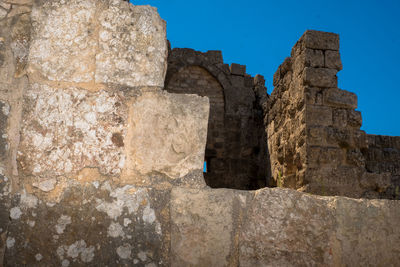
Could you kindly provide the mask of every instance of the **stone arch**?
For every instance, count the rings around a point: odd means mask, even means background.
[[[195,94],[208,97],[210,102],[210,114],[209,118],[207,139],[205,155],[205,159],[207,163],[207,171],[205,174],[206,183],[211,186],[218,186],[218,182],[214,180],[217,173],[223,173],[225,168],[220,164],[223,162],[224,154],[224,122],[225,108],[224,91],[222,86],[214,76],[209,71],[202,67],[198,66],[186,66],[181,68],[171,76],[165,87],[167,91],[172,93]]]

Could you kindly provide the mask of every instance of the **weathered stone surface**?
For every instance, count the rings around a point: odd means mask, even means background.
[[[43,201],[35,195],[24,192],[14,198],[10,214],[12,221],[8,229],[7,246],[5,261],[5,266],[19,266],[24,264],[31,266],[97,266],[130,265],[136,264],[150,266],[169,266],[169,192],[163,192],[151,189],[129,186],[119,187],[108,182],[95,181],[91,183],[79,184],[71,184],[63,194],[58,203]]]
[[[164,174],[173,179],[180,178],[194,171],[203,169],[205,145],[206,143],[208,115],[209,111],[208,98],[193,95],[171,94],[164,92],[147,92],[137,97],[130,106],[130,112],[129,131],[125,140],[126,146],[127,163],[126,166],[127,176],[138,174],[144,175],[153,172],[158,172]]]
[[[322,88],[333,87],[337,87],[337,79],[336,75],[337,71],[333,69],[319,68],[310,68],[308,67],[304,69],[304,83],[309,86],[322,87]]]
[[[256,192],[254,199],[249,206],[246,215],[247,220],[242,227],[240,239],[240,266],[306,266],[333,265],[332,252],[334,245],[333,233],[335,228],[334,215],[334,210],[330,206],[329,199],[299,193],[291,190],[272,189],[264,189]]]
[[[172,266],[238,266],[238,256],[237,249],[240,225],[240,221],[243,215],[243,211],[251,194],[247,192],[236,191],[223,189],[213,190],[201,190],[176,188],[171,191],[171,260]]]
[[[125,164],[124,141],[127,129],[127,107],[125,106],[122,93],[101,91],[96,93],[92,93],[75,87],[59,88],[33,83],[31,88],[26,92],[25,97],[24,111],[21,134],[21,143],[19,149],[19,163],[24,173],[32,175],[61,175],[71,173],[75,173],[85,167],[98,167],[102,173],[114,175],[120,173]]]
[[[400,232],[394,222],[400,221],[398,201],[376,200],[356,200],[340,197],[321,197],[304,194],[289,190],[265,189],[258,192],[248,210],[247,221],[242,228],[240,255],[240,266],[351,266],[380,265],[391,266],[396,265],[400,258],[398,246],[389,245],[399,242]]]
[[[340,107],[352,109],[356,109],[357,107],[357,95],[351,92],[343,90],[336,88],[330,88],[323,91],[323,97],[325,106],[326,105]]]
[[[237,63],[232,63],[230,66],[230,70],[231,74],[236,75],[244,76],[246,73],[246,67],[245,65],[235,64]]]
[[[103,10],[99,15],[100,30],[99,31],[99,51],[96,56],[96,69],[95,78],[96,82],[107,83],[117,83],[132,86],[152,86],[163,87],[167,64],[167,54],[166,27],[165,23],[159,16],[155,8],[148,6],[133,6],[124,1],[110,1],[110,5],[108,9]]]
[[[31,21],[29,11],[30,13],[30,8],[20,11],[29,14],[24,14],[15,19],[16,23],[14,25],[12,29],[11,36],[12,40],[11,44],[11,48],[15,62],[15,72],[14,77],[20,77],[25,74],[25,69],[27,64],[31,37]]]
[[[50,2],[44,1],[33,7],[32,16],[34,32],[29,59],[29,71],[31,76],[41,76],[52,81],[58,81],[84,83],[92,82],[103,83],[116,83],[131,86],[155,86],[162,87],[166,70],[167,45],[166,41],[165,24],[154,8],[147,6],[134,6],[124,1],[115,1],[95,2],[88,0],[77,0],[66,2],[59,0]]]
[[[304,34],[302,38],[304,42],[305,47],[307,48],[325,50],[333,50],[338,51],[339,49],[339,35],[334,33],[324,32],[312,30],[307,30]]]
[[[88,0],[76,0],[67,2],[60,0],[55,1],[42,1],[38,4],[33,6],[32,13],[33,34],[29,57],[29,72],[31,76],[35,75],[42,76],[46,79],[53,81],[78,82],[94,82],[94,75],[95,57],[97,50],[97,35],[95,17],[96,19],[96,3],[101,3]]]
[[[308,126],[314,126],[319,125],[328,126],[332,125],[332,110],[330,107],[314,105],[308,105],[306,109],[307,123]]]
[[[341,63],[340,53],[337,51],[332,51],[329,50],[325,51],[325,67],[328,68],[335,69],[339,71],[342,69],[342,61]]]

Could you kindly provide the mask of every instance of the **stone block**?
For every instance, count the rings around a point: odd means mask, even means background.
[[[340,56],[340,54],[338,51],[334,51],[328,50],[326,51],[325,52],[325,66],[326,68],[335,69],[339,71],[343,68]]]
[[[385,266],[396,265],[400,258],[399,250],[398,246],[392,245],[400,241],[400,229],[394,225],[400,220],[398,201],[378,200],[369,201],[364,199],[359,199],[337,198],[336,207],[336,220],[338,227],[336,231],[336,237],[340,242],[342,251],[341,256],[341,265],[346,266],[376,266],[380,265]]]
[[[359,129],[362,125],[362,116],[360,111],[350,110],[349,109],[348,116],[348,123],[349,125]]]
[[[149,188],[134,187],[130,185],[119,187],[108,182],[93,181],[82,184],[70,185],[62,194],[58,202],[44,199],[31,193],[23,192],[14,196],[9,215],[12,221],[8,228],[5,266],[101,266],[130,265],[134,263],[142,265],[154,266],[159,265],[166,266],[170,264],[169,257],[170,243],[169,204],[170,196],[168,191],[160,191]]]
[[[97,35],[95,18],[96,12],[96,2],[88,0],[75,0],[66,2],[61,0],[54,1],[41,1],[37,4],[33,6],[31,18],[33,27],[32,42],[30,47],[28,72],[32,76],[42,76],[48,80],[54,81],[77,82],[94,82],[94,76],[95,58],[97,50]]]
[[[246,215],[246,220],[241,229],[239,255],[239,265],[247,267],[254,266],[328,266],[333,265],[334,258],[330,255],[335,247],[334,239],[331,237],[335,230],[335,216],[334,209],[330,207],[330,199],[303,194],[289,189],[262,189],[257,192],[252,202],[249,204]]]
[[[330,107],[313,105],[307,105],[306,108],[306,125],[309,126],[328,126],[332,125],[332,110]]]
[[[205,190],[199,190],[178,188],[174,188],[171,193],[171,260],[172,266],[237,266],[237,246],[239,238],[239,223],[243,215],[243,210],[249,200],[251,193],[223,189]]]
[[[348,110],[346,109],[334,109],[333,112],[333,125],[336,127],[343,128],[347,126],[348,122],[348,114],[347,116]]]
[[[204,159],[204,153],[206,144],[209,109],[208,98],[195,95],[175,94],[170,94],[164,91],[162,92],[147,92],[135,98],[130,106],[129,117],[129,126],[126,141],[127,146],[125,146],[127,155],[126,172],[127,176],[144,175],[156,172],[166,175],[172,179],[176,179],[181,178],[193,171],[203,169]]]
[[[166,70],[167,47],[165,23],[159,16],[155,9],[149,6],[134,6],[125,1],[113,1],[95,2],[88,0],[75,0],[67,2],[61,0],[51,1],[43,1],[33,7],[32,13],[33,29],[34,33],[29,56],[29,74],[37,78],[43,77],[47,80],[82,83],[96,82],[121,84],[133,87],[140,86],[152,86],[163,87]]]
[[[230,79],[232,84],[234,87],[243,88],[245,84],[245,80],[243,76],[238,76],[232,75]]]
[[[230,70],[231,74],[235,75],[244,76],[246,73],[246,67],[245,65],[235,64],[237,63],[232,63],[230,66]]]
[[[323,165],[328,165],[337,166],[341,164],[344,160],[345,156],[340,148],[321,147],[317,146],[310,146],[307,151],[307,161],[310,166],[316,167],[320,167]]]
[[[110,7],[103,10],[99,13],[99,21],[100,25],[99,34],[99,50],[96,55],[96,67],[95,78],[96,82],[105,83],[113,83],[122,84],[134,87],[137,86],[149,86],[164,87],[164,82],[167,66],[167,55],[168,53],[166,35],[166,23],[162,20],[157,12],[156,8],[148,6],[134,6],[124,1],[110,1]]]
[[[18,161],[23,173],[36,176],[45,175],[63,175],[77,172],[85,167],[98,167],[103,174],[115,175],[120,174],[125,162],[125,155],[124,150],[127,127],[127,110],[122,92],[101,91],[93,93],[75,87],[61,88],[38,84],[32,84],[25,94],[24,105],[24,113],[22,117],[21,140],[18,155]]]
[[[313,87],[329,88],[330,87],[337,87],[337,75],[336,77],[337,70],[322,68],[314,68],[306,67],[303,74],[303,80],[304,84]]]
[[[301,57],[304,57],[304,66],[306,67],[310,67],[317,68],[324,67],[324,52],[321,50],[305,49]]]
[[[336,88],[334,88],[324,89],[323,94],[324,104],[327,105],[337,107],[347,108],[352,109],[356,109],[357,107],[357,95],[351,92],[344,90],[343,90]]]
[[[339,35],[334,33],[324,32],[312,30],[307,30],[303,35],[301,38],[306,48],[324,50],[332,50],[339,51]]]

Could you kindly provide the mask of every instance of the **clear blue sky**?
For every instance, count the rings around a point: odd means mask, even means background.
[[[157,7],[162,18],[167,21],[167,35],[173,47],[187,47],[202,51],[213,50],[222,50],[225,63],[237,63],[246,65],[248,74],[260,74],[265,76],[269,94],[273,90],[272,77],[277,68],[290,53],[292,47],[305,30],[312,29],[333,32],[340,34],[342,62],[344,67],[339,74],[339,88],[354,92],[358,95],[359,108],[363,116],[363,129],[368,133],[400,136],[400,87],[398,79],[400,75],[400,0],[339,0],[335,1],[285,0],[280,1],[258,0],[203,1],[185,0],[135,0],[133,4],[140,5],[148,4]]]

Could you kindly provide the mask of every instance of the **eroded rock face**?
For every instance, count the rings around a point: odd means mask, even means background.
[[[165,23],[159,16],[155,8],[147,6],[134,6],[126,2],[117,0],[103,1],[77,0],[65,2],[66,1],[43,1],[39,4],[34,6],[32,11],[33,29],[34,34],[29,57],[29,71],[31,76],[39,75],[51,81],[57,81],[81,83],[116,83],[133,87],[138,86],[163,86],[166,69],[167,44],[166,39]]]
[[[85,266],[130,265],[134,263],[142,265],[153,264],[153,266],[168,265],[168,259],[169,243],[167,242],[169,234],[169,206],[168,201],[169,193],[145,188],[139,188],[131,186],[118,187],[107,181],[72,185],[66,190],[58,203],[42,201],[34,195],[24,192],[14,198],[10,214],[12,221],[8,229],[6,245],[5,266],[14,266],[24,263],[30,266]],[[29,236],[28,244],[25,240]]]
[[[208,99],[194,95],[171,94],[164,92],[147,92],[136,98],[130,108],[130,127],[126,143],[128,167],[127,168],[128,175],[135,173],[143,175],[153,172],[159,172],[173,179],[180,178],[193,171],[203,169],[205,142],[207,135],[207,124],[209,109]]]
[[[87,166],[98,167],[102,173],[113,175],[120,174],[125,162],[124,147],[124,138],[126,134],[127,122],[127,108],[124,102],[122,93],[102,91],[93,93],[75,87],[59,88],[34,83],[25,95],[25,110],[22,125],[21,143],[19,150],[19,163],[26,174],[37,175],[59,175],[77,172]]]
[[[340,197],[324,197],[307,194],[288,189],[262,189],[257,191],[247,192],[222,189],[218,190],[195,190],[182,188],[173,190],[171,194],[171,260],[178,266],[198,265],[239,266],[335,266],[396,265],[400,259],[398,246],[392,246],[399,242],[400,232],[396,224],[400,220],[398,215],[400,210],[399,202],[387,200],[359,200]]]

